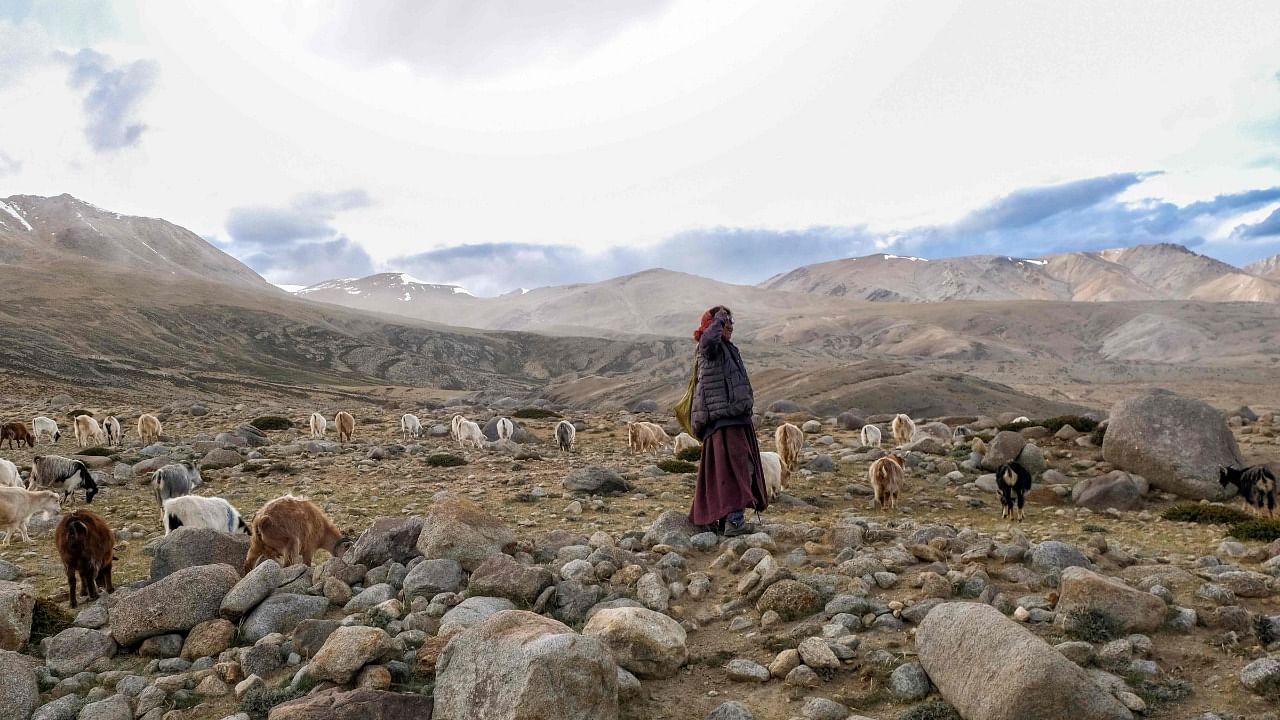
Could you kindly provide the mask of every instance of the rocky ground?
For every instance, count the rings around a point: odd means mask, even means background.
[[[105,487],[91,505],[117,532],[116,594],[82,606],[70,630],[55,623],[40,602],[34,639],[27,628],[37,597],[67,610],[66,583],[47,522],[33,522],[33,541],[0,548],[0,646],[17,652],[0,654],[0,718],[221,718],[244,713],[276,718],[426,717],[432,700],[436,717],[728,718],[944,718],[953,706],[967,718],[1064,717],[1275,718],[1280,682],[1280,542],[1234,541],[1222,526],[1167,521],[1160,514],[1181,499],[1164,490],[1184,481],[1121,472],[1086,436],[1035,427],[995,435],[998,418],[946,418],[946,434],[961,424],[986,438],[984,451],[924,436],[907,451],[907,485],[896,513],[875,509],[865,470],[885,449],[860,447],[857,429],[866,418],[812,418],[803,413],[762,417],[761,446],[772,448],[771,426],[784,419],[807,425],[801,467],[750,536],[725,541],[686,525],[695,476],[662,471],[651,458],[626,451],[624,416],[563,411],[581,425],[576,448],[566,455],[549,445],[555,418],[522,420],[521,442],[458,451],[441,431],[455,411],[482,422],[524,404],[336,404],[325,399],[208,398],[164,406],[165,442],[145,447],[131,433],[109,456],[87,458]],[[218,562],[240,567],[245,540],[187,528],[163,540],[158,505],[145,482],[148,469],[187,458],[205,466],[199,494],[225,496],[247,517],[285,491],[312,497],[357,544],[341,561],[321,555],[312,570],[264,564],[244,579]],[[118,415],[127,426],[164,403],[120,391],[103,407],[33,387],[0,403],[5,421],[47,414],[69,431],[69,410]],[[1276,460],[1280,443],[1270,417],[1228,419],[1218,413],[1198,452],[1235,451],[1250,463]],[[1038,473],[1023,524],[1003,521],[987,465],[1015,457]],[[340,408],[356,415],[355,442],[312,441],[301,428],[313,409],[331,416]],[[435,431],[420,439],[400,440],[397,421],[408,408]],[[246,424],[265,415],[287,417],[296,428],[254,432]],[[42,443],[35,452],[74,455],[70,433],[55,447]],[[0,454],[25,468],[33,452],[5,447]],[[442,452],[463,457],[465,466],[435,467]]]

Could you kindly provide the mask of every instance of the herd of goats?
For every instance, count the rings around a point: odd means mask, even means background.
[[[318,549],[340,558],[351,543],[315,503],[289,494],[267,502],[248,524],[226,499],[191,494],[202,482],[199,467],[190,462],[168,464],[151,473],[151,485],[162,510],[162,524],[166,535],[183,526],[251,536],[244,573],[263,559],[274,559],[282,566],[309,564]],[[2,543],[8,545],[15,530],[24,542],[29,542],[28,526],[32,516],[55,517],[75,492],[84,490],[86,503],[91,503],[99,488],[85,462],[57,455],[35,455],[25,482],[13,462],[0,458],[0,529],[6,531]],[[113,593],[111,570],[115,538],[108,524],[96,513],[83,508],[62,517],[53,535],[67,575],[71,608],[77,606],[77,577],[82,594],[95,600],[101,587]],[[775,450],[760,453],[768,499],[776,499],[797,466],[805,442],[802,428],[783,422],[774,432]],[[1276,476],[1269,467],[1262,465],[1243,469],[1223,468],[1219,479],[1223,485],[1234,484],[1248,504],[1273,516],[1276,506]],[[895,510],[905,477],[905,459],[896,451],[874,459],[867,472],[877,506],[884,510]],[[1004,518],[1023,521],[1026,494],[1032,486],[1031,472],[1014,460],[998,467],[995,476]],[[627,447],[635,453],[656,452],[669,446],[675,454],[701,444],[684,431],[672,438],[660,424],[643,421],[627,422]],[[77,448],[123,444],[124,429],[117,417],[109,416],[101,423],[84,413],[73,420]],[[56,444],[63,436],[55,420],[37,416],[29,428],[22,422],[0,424],[0,445],[33,447],[42,437]],[[478,423],[454,414],[449,434],[460,447],[484,448],[488,438]],[[917,426],[908,415],[898,414],[889,425],[898,448],[917,438]],[[142,413],[137,422],[137,434],[146,444],[159,441],[164,427],[155,415]],[[560,451],[572,451],[578,429],[570,420],[560,420],[553,430]],[[340,410],[332,421],[341,442],[350,442],[356,429],[353,415]],[[424,425],[415,414],[403,414],[399,430],[404,439],[421,437]],[[325,439],[331,423],[318,411],[308,419],[312,439]],[[860,439],[864,446],[879,447],[883,441],[881,428],[871,423],[861,428]],[[501,416],[492,422],[499,442],[513,439],[515,423]],[[967,428],[956,428],[950,442],[969,440]],[[976,453],[986,452],[982,439],[974,437],[971,445]]]

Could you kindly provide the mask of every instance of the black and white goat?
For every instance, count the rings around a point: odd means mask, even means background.
[[[70,498],[75,490],[84,489],[86,496],[86,503],[90,503],[99,490],[97,483],[83,462],[56,455],[34,456],[28,481],[28,490],[51,489],[60,484],[64,491],[62,500],[63,504]]]
[[[1221,486],[1233,485],[1237,488],[1242,498],[1260,514],[1265,511],[1269,518],[1274,518],[1277,504],[1277,480],[1275,472],[1267,465],[1258,465],[1242,469],[1226,466],[1220,467],[1219,478]]]
[[[1025,495],[1032,485],[1032,476],[1020,463],[1010,462],[999,467],[996,472],[996,482],[1000,497],[1002,508],[1002,518],[1012,519],[1022,522],[1025,518],[1024,508],[1025,502]]]

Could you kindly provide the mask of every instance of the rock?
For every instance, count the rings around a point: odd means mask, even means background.
[[[238,451],[225,448],[219,448],[210,451],[204,455],[199,464],[201,469],[221,469],[230,467],[234,467],[242,463],[244,459]]]
[[[823,453],[819,453],[804,466],[812,472],[835,472],[838,467],[830,455]]]
[[[297,624],[292,633],[292,639],[295,650],[304,658],[311,658],[321,649],[328,638],[341,624],[338,620],[306,619]]]
[[[1231,590],[1236,596],[1248,598],[1263,598],[1268,597],[1273,593],[1269,586],[1271,578],[1261,573],[1246,571],[1227,571],[1215,576],[1216,581]]]
[[[149,483],[151,479],[151,473],[166,465],[170,464],[175,461],[168,455],[166,450],[164,454],[141,461],[132,466],[133,477],[139,481]]]
[[[808,420],[803,423],[801,427],[802,431],[807,434],[812,434],[820,432],[822,428],[822,424],[817,420]]]
[[[116,653],[117,645],[110,635],[99,631],[84,628],[72,627],[48,639],[44,648],[45,664],[57,675],[67,677],[86,670],[98,659],[112,657]]]
[[[663,614],[644,608],[624,607],[597,611],[582,630],[584,635],[600,639],[610,648],[618,665],[626,669],[642,679],[657,679],[671,677],[687,662],[686,631],[675,620]]]
[[[515,536],[510,527],[472,501],[450,493],[443,492],[436,495],[432,506],[424,517],[422,529],[417,541],[417,551],[428,559],[452,559],[458,561],[465,571],[473,571],[490,557],[515,546]]]
[[[243,621],[240,632],[246,642],[255,642],[273,633],[290,633],[298,623],[306,619],[321,618],[328,609],[329,603],[325,597],[287,593],[280,593],[269,597],[255,608]]]
[[[456,560],[448,559],[423,560],[410,569],[403,583],[404,600],[409,601],[420,596],[429,599],[440,593],[449,592],[457,592],[463,587],[463,568]]]
[[[80,711],[85,706],[85,700],[75,695],[67,695],[40,706],[31,717],[31,720],[76,720]],[[0,718],[7,718],[6,710],[0,709]]]
[[[749,710],[743,705],[734,701],[729,701],[721,704],[706,716],[705,720],[754,720],[753,716]]]
[[[22,568],[4,560],[0,560],[0,581],[15,581],[21,579],[24,574]]]
[[[962,717],[986,720],[1131,720],[1132,714],[1110,694],[1094,683],[1087,674],[1042,640],[989,605],[974,603],[945,603],[933,609],[918,628],[915,640],[920,662],[933,684]]]
[[[33,615],[36,597],[29,586],[9,581],[0,581],[0,649],[16,651],[22,649],[30,639]]]
[[[373,607],[394,598],[396,594],[394,587],[388,583],[379,583],[367,587],[354,597],[349,599],[343,608],[345,612],[349,613],[368,610]]]
[[[39,689],[33,661],[15,652],[7,651],[0,651],[0,720],[27,720],[39,704]]]
[[[840,429],[848,431],[859,431],[867,423],[863,417],[851,412],[844,412],[837,416],[837,425]]]
[[[927,674],[919,663],[907,663],[896,668],[891,676],[890,681],[895,695],[901,700],[910,702],[920,700],[927,696],[931,689],[931,683]]]
[[[1129,474],[1122,471],[1115,471],[1105,476],[1090,478],[1077,483],[1072,489],[1071,496],[1075,505],[1097,511],[1113,508],[1124,511],[1136,509],[1140,502],[1141,494],[1139,486],[1133,480]]]
[[[420,553],[416,547],[423,524],[423,519],[416,517],[405,518],[389,517],[380,517],[367,529],[363,532],[344,556],[344,560],[351,564],[360,564],[372,568],[393,561],[406,564]]]
[[[484,561],[473,573],[469,581],[468,590],[473,595],[507,598],[521,607],[531,607],[542,591],[554,583],[554,577],[550,571],[538,566],[524,566],[506,554],[496,554]]]
[[[1242,684],[1248,689],[1256,694],[1268,697],[1273,697],[1280,692],[1280,658],[1272,657],[1264,657],[1250,663],[1241,670],[1240,677]]]
[[[668,510],[660,514],[649,527],[643,537],[642,542],[647,548],[657,544],[682,545],[688,542],[691,537],[700,531],[688,520],[687,513],[673,510]]]
[[[589,466],[570,473],[562,482],[563,487],[570,492],[580,492],[594,494],[605,494],[615,492],[626,492],[631,488],[626,481],[616,472],[610,469],[597,466]]]
[[[272,559],[266,559],[255,567],[236,584],[223,600],[219,613],[222,617],[236,622],[269,596],[283,581],[283,573],[278,563]]]
[[[835,669],[840,667],[840,661],[824,638],[811,637],[802,641],[798,646],[797,651],[803,664],[816,670],[829,669]]]
[[[1070,544],[1058,541],[1046,541],[1034,547],[1029,554],[1031,566],[1035,571],[1049,573],[1063,570],[1068,567],[1089,567],[1090,563],[1088,559],[1081,551]]]
[[[159,580],[185,568],[222,564],[238,569],[242,568],[248,552],[249,539],[247,535],[233,535],[206,528],[193,528],[184,526],[148,544],[147,550],[153,555],[150,574],[153,581]]]
[[[1020,433],[1012,431],[999,431],[987,446],[987,450],[980,464],[981,469],[993,472],[1002,465],[1016,459],[1026,445],[1026,440]]]
[[[202,622],[216,618],[222,599],[239,580],[239,574],[231,566],[219,564],[188,567],[167,575],[160,580],[118,599],[110,612],[111,634],[121,646],[127,647],[153,636],[189,630]]]
[[[736,682],[767,682],[770,677],[769,670],[755,662],[748,659],[739,658],[730,661],[725,667],[728,678]]]
[[[435,690],[436,706],[434,720],[520,720],[531,718],[614,720],[618,719],[618,673],[608,648],[596,638],[578,635],[562,623],[531,613],[515,610],[500,612],[454,638],[438,661]]]
[[[917,439],[902,447],[902,450],[908,452],[917,452],[932,455],[947,455],[950,451],[949,445],[931,436],[925,436]]]
[[[1219,499],[1229,496],[1218,481],[1218,467],[1243,464],[1235,439],[1221,414],[1206,403],[1183,397],[1164,389],[1154,389],[1118,403],[1111,412],[1103,444],[1103,455],[1106,461],[1120,469],[1143,476],[1153,487],[1181,496],[1196,499]]]
[[[199,624],[192,628],[185,639],[180,655],[184,660],[193,661],[202,657],[215,657],[233,645],[237,631],[236,625],[224,619],[214,619]]]
[[[1156,596],[1130,587],[1118,580],[1103,576],[1081,567],[1073,567],[1062,570],[1058,603],[1055,609],[1060,619],[1071,613],[1086,610],[1098,610],[1113,618],[1125,632],[1149,632],[1159,629],[1165,622],[1166,604]]]
[[[445,613],[441,620],[439,635],[445,635],[448,631],[466,629],[478,624],[490,616],[502,611],[515,609],[515,605],[509,600],[505,598],[485,597],[469,597],[462,602]]]
[[[167,634],[149,638],[143,641],[136,653],[142,657],[148,657],[161,659],[174,658],[180,655],[183,644],[183,636],[176,634]]]
[[[1037,445],[1029,443],[1022,448],[1015,460],[1020,464],[1035,478],[1040,477],[1048,467],[1042,451]]]
[[[379,628],[360,626],[344,626],[335,629],[312,659],[308,667],[308,675],[315,679],[331,681],[338,684],[345,684],[364,666],[378,659],[392,648],[392,641],[385,631]]]
[[[809,616],[822,607],[821,596],[809,586],[794,580],[781,580],[768,587],[756,603],[756,609],[762,613],[772,610],[776,612],[785,620],[790,621]]]
[[[392,692],[363,688],[347,691],[340,688],[330,688],[272,707],[267,720],[424,720],[432,717],[434,703],[432,697],[420,694]]]
[[[133,720],[134,714],[129,702],[125,696],[117,694],[96,702],[90,702],[83,707],[78,716],[78,720]]]

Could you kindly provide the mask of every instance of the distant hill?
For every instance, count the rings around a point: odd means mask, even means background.
[[[1243,268],[1245,271],[1257,276],[1276,281],[1280,281],[1280,255],[1275,255],[1248,265]]]

